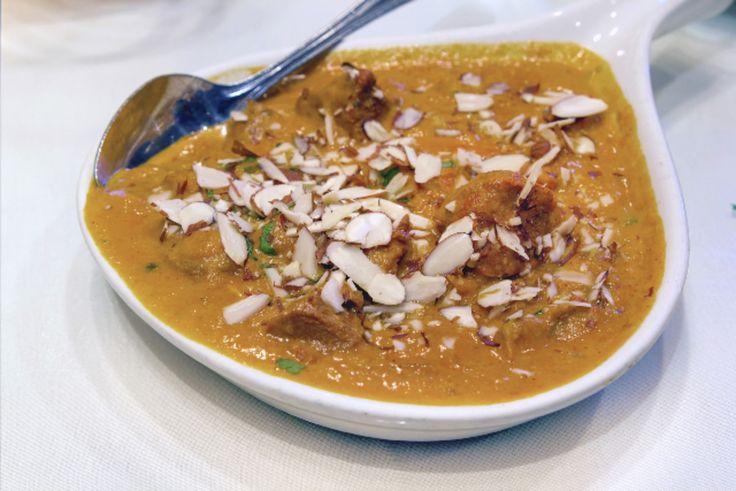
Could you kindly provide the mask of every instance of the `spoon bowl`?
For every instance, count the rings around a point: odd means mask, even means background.
[[[94,175],[97,184],[104,185],[112,175],[120,169],[136,167],[184,136],[222,122],[229,118],[231,111],[245,107],[247,101],[257,99],[292,72],[339,43],[343,38],[361,27],[410,0],[364,0],[302,46],[262,71],[236,85],[219,85],[196,76],[180,74],[158,76],[145,84],[126,100],[116,113],[104,133],[97,151]]]

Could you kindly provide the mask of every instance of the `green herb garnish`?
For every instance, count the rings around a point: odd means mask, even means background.
[[[257,257],[255,255],[253,242],[247,237],[245,237],[248,256],[248,257],[254,259],[252,260],[258,261]]]
[[[395,176],[401,172],[398,166],[394,166],[385,170],[380,173],[383,178],[383,184],[385,188]]]
[[[158,268],[158,264],[154,263],[148,263],[147,265],[146,263],[145,269],[150,272],[151,272],[157,269]]]
[[[410,198],[408,197],[401,197],[403,198],[399,198],[397,201],[404,203],[408,203],[410,200]]]
[[[264,253],[268,255],[275,256],[277,253],[276,249],[270,244],[270,234],[276,224],[273,222],[269,222],[262,229],[259,241],[259,249]]]
[[[307,366],[297,362],[297,361],[285,358],[280,358],[276,360],[276,365],[280,368],[292,374],[298,374]]]
[[[638,218],[633,216],[629,217],[625,220],[625,225],[628,226],[638,223]]]
[[[212,199],[214,198],[215,194],[213,190],[211,189],[207,189],[206,192],[207,198],[211,200]]]
[[[443,161],[442,164],[442,168],[444,169],[453,168],[454,166],[454,162],[450,160],[446,161]]]
[[[540,309],[535,312],[534,313],[535,316],[539,317],[543,315],[544,314],[544,310],[542,309]]]

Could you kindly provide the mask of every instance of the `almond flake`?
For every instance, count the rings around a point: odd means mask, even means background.
[[[427,276],[417,271],[410,276],[402,280],[402,282],[406,290],[406,300],[424,303],[433,301],[441,296],[445,293],[447,286],[447,282],[445,278],[441,276]]]
[[[592,139],[585,136],[579,136],[570,138],[571,147],[573,151],[577,154],[581,155],[588,154],[596,154],[596,146]]]
[[[384,142],[390,140],[392,136],[378,121],[374,120],[368,120],[363,123],[363,129],[365,133],[369,139],[375,142]]]
[[[329,260],[369,294],[374,302],[389,305],[397,305],[403,303],[405,296],[405,291],[404,287],[395,275],[385,273],[375,264],[358,248],[342,242],[333,242],[327,247],[326,254]]]
[[[223,316],[226,323],[230,325],[242,322],[256,314],[266,306],[270,302],[270,297],[265,294],[256,294],[245,298],[228,306],[223,309]]]
[[[460,92],[454,94],[458,112],[475,112],[487,109],[491,107],[493,103],[493,99],[491,95],[487,94],[462,93]]]
[[[498,225],[496,227],[496,234],[501,244],[509,249],[513,251],[526,260],[529,260],[529,257],[521,243],[519,237],[514,233]]]
[[[391,219],[386,214],[375,212],[360,214],[351,220],[345,228],[346,240],[348,242],[360,244],[362,248],[370,248],[389,244],[393,231]]]
[[[503,280],[487,287],[479,292],[477,303],[483,307],[490,307],[504,305],[512,301],[512,284],[511,280]]]
[[[462,84],[475,87],[480,87],[482,80],[480,76],[474,73],[466,72],[461,75],[460,80]]]
[[[441,174],[442,164],[441,159],[437,156],[426,153],[422,153],[417,156],[415,163],[411,165],[415,168],[414,178],[417,183],[425,183]]]
[[[226,215],[231,221],[237,225],[241,232],[246,233],[251,233],[253,230],[253,226],[238,215],[232,212],[228,212]]]
[[[326,203],[334,202],[344,200],[355,200],[382,194],[386,192],[384,189],[373,189],[357,186],[355,187],[344,188],[327,194],[323,197],[323,201]]]
[[[200,202],[195,202],[187,205],[179,212],[179,222],[184,232],[184,233],[188,233],[190,226],[203,222],[209,225],[214,221],[215,215],[215,210],[208,204]]]
[[[345,300],[342,294],[342,289],[346,279],[345,275],[342,271],[337,270],[330,272],[329,279],[325,282],[320,295],[323,302],[331,307],[337,313],[345,311],[343,304]]]
[[[558,279],[558,280],[586,285],[592,285],[592,279],[590,274],[567,270],[560,270],[554,273],[554,277]]]
[[[448,274],[465,264],[473,253],[473,244],[471,238],[466,233],[459,233],[448,237],[436,246],[424,262],[422,269],[422,273],[429,276],[434,276]]]
[[[318,274],[318,267],[316,255],[317,247],[314,239],[307,229],[302,226],[299,231],[297,240],[294,247],[293,259],[299,263],[301,273],[308,278],[316,278]]]
[[[281,184],[263,188],[259,191],[253,194],[252,200],[257,208],[261,211],[264,216],[268,216],[274,208],[273,202],[281,200],[287,196],[290,195],[294,188],[294,186],[286,184]]]
[[[471,151],[467,151],[462,148],[457,148],[456,156],[458,163],[461,167],[470,166],[474,167],[480,165],[483,159],[476,153]]]
[[[270,160],[266,158],[261,157],[257,159],[257,162],[260,167],[267,176],[276,181],[285,184],[289,182],[289,180],[283,172]]]
[[[534,162],[526,172],[526,181],[521,193],[520,191],[519,201],[523,201],[530,193],[541,173],[543,166],[553,161],[560,151],[560,146],[552,146],[550,150],[543,156]]]
[[[212,168],[204,166],[200,163],[193,165],[193,169],[195,173],[198,185],[203,188],[208,189],[217,189],[227,187],[230,183],[231,177],[228,173]]]
[[[261,189],[256,183],[249,180],[245,180],[244,179],[231,181],[228,193],[233,203],[239,206],[245,206],[252,209],[251,198],[255,193]]]
[[[497,171],[504,171],[519,172],[520,170],[529,160],[528,156],[517,154],[510,154],[506,155],[498,155],[482,161],[476,166],[473,167],[477,172],[482,173]]]
[[[393,127],[404,130],[409,129],[417,125],[422,120],[424,113],[412,107],[406,109],[398,112],[396,117],[393,122]]]
[[[441,309],[440,312],[445,318],[458,324],[463,327],[470,328],[476,328],[478,325],[472,313],[472,310],[470,306],[455,306]]]
[[[462,133],[460,130],[456,129],[440,128],[436,128],[434,133],[438,136],[449,137],[456,137],[461,135]]]
[[[309,225],[313,223],[313,221],[311,217],[305,213],[292,211],[287,205],[280,201],[275,201],[273,204],[273,208],[277,210],[283,214],[285,218],[296,225]]]
[[[248,254],[246,241],[244,237],[233,224],[227,216],[222,213],[216,213],[216,219],[221,241],[226,254],[231,260],[237,264],[242,266],[246,261]]]
[[[448,225],[440,237],[438,242],[442,243],[441,242],[451,236],[458,233],[470,234],[473,229],[473,218],[470,216],[466,216]]]
[[[160,200],[155,200],[151,203],[167,216],[168,219],[176,223],[180,223],[180,212],[187,204],[186,202],[180,199],[164,199]]]
[[[552,114],[559,118],[578,118],[585,117],[600,113],[604,111],[608,108],[607,104],[602,100],[593,98],[583,95],[573,95],[568,97],[563,98],[552,105],[551,110]]]

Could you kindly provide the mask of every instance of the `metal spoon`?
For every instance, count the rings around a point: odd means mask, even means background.
[[[95,181],[100,185],[105,185],[109,178],[120,169],[138,166],[185,135],[222,122],[228,119],[232,110],[244,107],[247,101],[257,99],[285,77],[314,58],[338,44],[343,38],[366,24],[410,0],[364,0],[338,20],[283,59],[236,85],[219,85],[195,76],[180,74],[158,76],[141,87],[123,103],[107,127],[97,151],[94,172]]]

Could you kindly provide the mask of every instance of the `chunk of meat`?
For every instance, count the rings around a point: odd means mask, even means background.
[[[387,111],[388,105],[383,93],[377,85],[375,75],[369,70],[352,66],[348,64],[343,64],[343,69],[347,75],[349,93],[346,100],[334,106],[341,109],[336,115],[335,119],[338,125],[345,128],[354,138],[363,134],[361,125],[365,120],[377,119]]]
[[[406,252],[407,245],[397,240],[393,240],[387,245],[373,248],[367,251],[367,255],[370,260],[381,268],[385,272],[395,274],[398,270],[400,261]]]
[[[336,124],[346,130],[351,137],[359,139],[367,138],[362,129],[362,123],[367,120],[379,118],[388,111],[388,103],[381,90],[377,85],[375,75],[369,70],[352,66],[346,63],[342,65],[343,73],[335,81],[324,87],[311,90],[305,88],[297,99],[296,104],[296,113],[320,124],[324,117],[323,112],[328,111],[334,115]]]
[[[188,236],[175,236],[168,240],[165,244],[170,246],[167,253],[168,260],[179,269],[193,276],[208,276],[224,272],[234,272],[239,270],[238,266],[226,255],[220,239],[219,233],[215,230],[199,230]]]
[[[488,278],[507,278],[517,275],[524,269],[526,261],[513,251],[501,245],[497,242],[487,244],[479,251],[480,257],[475,267],[475,271]]]
[[[304,296],[284,304],[280,313],[265,323],[268,334],[281,338],[300,340],[305,340],[323,353],[346,348],[354,345],[360,341],[363,330],[358,314],[349,311],[337,313],[322,301],[318,292],[314,291]]]
[[[512,217],[519,216],[522,221],[522,227],[529,237],[533,238],[548,232],[553,228],[554,219],[552,215],[556,206],[553,192],[541,185],[535,185],[525,200],[517,204],[518,197],[524,185],[524,181],[520,174],[508,171],[496,171],[478,175],[467,184],[454,191],[446,202],[456,201],[455,211],[450,214],[445,223],[449,223],[474,213],[481,228],[497,223],[505,226]]]

